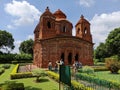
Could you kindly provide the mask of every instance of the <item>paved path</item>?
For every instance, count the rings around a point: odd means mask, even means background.
[[[31,72],[32,70],[38,68],[34,65],[27,65],[23,66],[19,66],[19,68],[18,72]]]

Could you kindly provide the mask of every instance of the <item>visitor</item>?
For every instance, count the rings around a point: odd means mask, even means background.
[[[64,65],[64,63],[62,59],[60,61],[60,65]]]
[[[58,64],[56,62],[54,71],[57,73],[58,71]]]
[[[82,64],[83,63],[79,62],[79,68],[82,68]]]
[[[48,66],[48,70],[50,70],[51,72],[52,68],[52,63],[53,62],[49,61]]]

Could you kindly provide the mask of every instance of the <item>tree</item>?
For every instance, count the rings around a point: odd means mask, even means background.
[[[31,39],[24,41],[20,44],[19,51],[22,53],[33,54],[33,40]]]
[[[120,56],[120,28],[118,28],[114,29],[113,31],[111,31],[106,40],[107,50],[108,54],[111,56],[116,55]]]
[[[105,42],[106,43],[100,43],[100,44],[95,50],[95,57],[96,59],[100,59],[108,57],[117,55],[118,56],[120,57],[120,28],[117,28],[115,29],[109,33],[109,34]]]
[[[106,57],[108,56],[106,46],[104,43],[100,43],[100,44],[95,50],[95,58],[97,59],[101,59],[101,60]]]
[[[4,30],[0,30],[0,49],[4,49],[8,51],[9,51],[10,48],[11,50],[14,49],[15,45],[14,47],[14,40],[11,33],[8,32]]]

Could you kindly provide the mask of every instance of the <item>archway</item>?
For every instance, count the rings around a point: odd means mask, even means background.
[[[62,53],[61,55],[61,59],[63,60],[64,63],[64,53]]]
[[[75,61],[78,61],[78,54],[76,54],[75,57]]]
[[[72,64],[72,53],[69,53],[68,58],[68,64]]]

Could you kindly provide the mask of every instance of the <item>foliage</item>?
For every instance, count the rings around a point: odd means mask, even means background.
[[[95,72],[100,71],[109,71],[107,70],[109,69],[104,66],[92,66],[92,68],[93,68]]]
[[[110,32],[105,42],[106,43],[100,43],[100,45],[96,48],[94,53],[95,57],[95,58],[99,59],[108,57],[112,56],[117,55],[120,57],[120,33],[119,35],[120,31],[120,28],[115,28],[114,30]]]
[[[37,82],[41,81],[38,79],[41,77],[42,78],[46,76],[46,74],[44,70],[42,69],[34,69],[32,72],[35,77],[36,75],[36,82]]]
[[[13,69],[11,73],[12,74],[13,74],[17,73],[19,65],[20,64],[16,64],[16,65]]]
[[[5,64],[1,66],[5,69],[9,69],[10,68],[10,64]]]
[[[14,49],[14,40],[11,33],[8,32],[4,30],[0,30],[0,49],[4,49],[7,50],[9,49],[7,48]]]
[[[89,88],[85,86],[79,82],[78,82],[74,80],[71,81],[72,87],[73,88],[76,90],[94,90],[91,88]],[[56,73],[51,71],[47,71],[48,76],[58,82],[59,82],[59,75]]]
[[[6,81],[2,86],[2,90],[24,90],[24,84],[22,83],[17,83],[13,81]]]
[[[109,57],[111,58],[107,58],[105,59],[106,65],[106,66],[111,72],[112,73],[118,73],[118,71],[120,67],[120,65],[117,58],[113,57]]]
[[[48,76],[58,82],[59,80],[59,75],[56,73],[51,71],[47,71]]]
[[[100,78],[93,76],[83,73],[79,73],[75,75],[77,76],[76,77],[81,80],[87,81],[91,83],[95,83],[95,84],[109,88],[112,88],[116,90],[116,89],[119,90],[120,88],[120,83],[119,83],[115,81],[108,80]]]
[[[94,69],[89,66],[85,66],[82,68],[82,72],[85,73],[89,74],[94,75]]]
[[[4,68],[0,68],[0,76],[3,72],[4,74],[5,69]]]
[[[109,33],[109,34],[106,40],[107,50],[108,51],[110,52],[108,52],[111,56],[116,55],[120,56],[120,33],[119,35],[120,31],[120,28],[117,28],[115,29]]]
[[[98,59],[100,60],[98,61],[103,61],[105,59],[102,59],[108,56],[108,55],[107,51],[106,46],[104,43],[100,43],[100,45],[95,49],[94,54],[95,58]]]
[[[93,90],[93,89],[89,87],[90,88],[83,86],[85,85],[81,84],[74,80],[72,80],[71,82],[72,84],[72,88],[73,86],[74,90]]]
[[[36,77],[31,77],[33,78],[29,78],[25,79],[27,78],[18,79],[14,79],[15,82],[20,83],[24,83],[25,90],[58,90],[59,86],[57,82],[56,84],[56,82],[52,80],[47,77],[45,78],[49,80],[48,82],[47,80],[41,83],[37,83],[33,82],[35,78]],[[12,64],[11,65],[10,69],[6,70],[1,76],[0,74],[0,84],[6,82],[4,81],[9,81],[10,79],[10,74],[12,70],[15,66],[16,65]],[[49,87],[45,87],[48,86],[49,85]],[[13,81],[12,79],[11,81]],[[0,89],[1,90],[1,87]]]
[[[21,53],[25,53],[33,55],[33,40],[31,39],[24,41],[20,44],[19,50]]]
[[[13,79],[25,78],[32,77],[33,76],[31,72],[18,73],[17,73],[19,66],[19,64],[17,64],[13,69],[10,75],[10,78]]]
[[[13,60],[15,59],[15,55],[17,54],[0,54],[0,62],[3,63],[9,63]]]
[[[13,79],[14,79],[27,78],[33,77],[33,74],[30,72],[26,72],[22,73],[18,73],[10,74],[10,78]]]
[[[13,62],[13,64],[15,60],[15,63],[20,62],[20,63],[23,62],[30,62],[34,59],[33,58],[31,54],[27,54],[24,53],[20,54],[0,54],[0,62],[3,63],[9,63]]]
[[[19,61],[24,60],[32,60],[33,59],[31,54],[27,54],[23,53],[22,54],[18,54],[15,56],[15,60]]]

